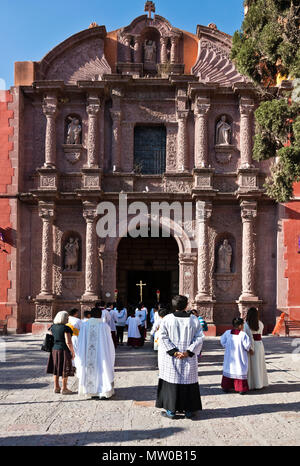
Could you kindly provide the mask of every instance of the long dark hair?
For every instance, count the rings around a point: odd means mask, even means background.
[[[258,310],[254,307],[252,307],[248,310],[246,320],[251,330],[256,331],[260,330],[259,329],[259,325]]]

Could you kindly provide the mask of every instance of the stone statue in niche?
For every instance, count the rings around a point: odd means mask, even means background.
[[[77,238],[70,237],[66,245],[65,246],[65,259],[64,270],[71,271],[78,271],[79,267],[79,239]]]
[[[156,63],[156,45],[155,41],[151,40],[146,40],[144,43],[144,62],[147,63]]]
[[[71,122],[68,125],[67,133],[66,144],[77,144],[75,145],[81,144],[81,136],[82,128],[80,122],[80,120],[76,117],[72,117],[70,116],[66,119]]]
[[[217,273],[231,273],[232,248],[227,239],[224,239],[223,242],[219,248],[218,252]]]
[[[221,119],[217,124],[216,127],[216,145],[230,145],[231,139],[231,126],[230,124],[226,122],[226,116],[222,114]]]

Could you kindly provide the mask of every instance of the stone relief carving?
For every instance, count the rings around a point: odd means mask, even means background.
[[[64,270],[77,270],[78,272],[79,264],[79,239],[77,238],[70,237],[64,248],[65,252],[65,257]]]
[[[144,43],[144,62],[147,63],[152,64],[156,63],[156,53],[157,47],[155,41],[151,40],[146,40]]]
[[[66,144],[74,144],[78,145],[81,144],[82,127],[79,118],[70,116],[68,116],[66,120],[70,122],[68,124],[67,131]]]
[[[220,120],[216,125],[216,145],[230,145],[231,139],[231,125],[227,122],[226,121],[226,115],[222,115]]]
[[[217,273],[230,273],[231,271],[232,249],[231,245],[229,243],[228,239],[224,239],[218,250],[218,255],[217,253],[218,258],[217,263]]]

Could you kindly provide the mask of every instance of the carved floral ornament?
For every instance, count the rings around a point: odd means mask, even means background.
[[[43,112],[46,116],[53,117],[53,118],[56,117],[58,110],[58,104],[57,97],[55,96],[45,96],[42,104]]]
[[[256,204],[252,203],[246,204],[241,203],[241,214],[242,220],[243,222],[252,221],[256,218],[257,214],[257,208]]]
[[[54,206],[41,205],[43,206],[39,206],[39,215],[42,219],[50,221],[54,219],[55,211]]]

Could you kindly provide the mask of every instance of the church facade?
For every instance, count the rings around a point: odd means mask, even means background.
[[[117,297],[127,304],[136,303],[141,291],[148,307],[158,299],[165,303],[176,293],[187,295],[191,308],[198,308],[208,323],[210,335],[219,334],[229,327],[234,316],[244,315],[251,305],[257,306],[268,331],[274,327],[277,307],[277,244],[278,206],[265,195],[263,185],[269,170],[269,163],[252,161],[253,113],[258,103],[255,90],[245,77],[239,74],[230,60],[231,37],[217,29],[216,25],[197,26],[196,35],[175,28],[162,16],[148,14],[134,19],[130,25],[109,33],[105,27],[94,24],[58,45],[39,62],[18,62],[15,66],[15,85],[7,95],[13,144],[8,151],[13,169],[0,200],[7,203],[10,221],[2,231],[7,238],[7,278],[13,284],[2,301],[1,317],[8,317],[9,329],[19,332],[32,329],[36,334],[46,329],[58,311],[75,307],[85,310],[99,300],[114,301]],[[115,225],[107,236],[99,234],[99,221],[111,206],[114,212]],[[152,207],[160,208],[156,226],[158,235],[151,235]],[[139,229],[145,233],[140,237],[135,233]],[[145,208],[146,214],[136,217]]]

